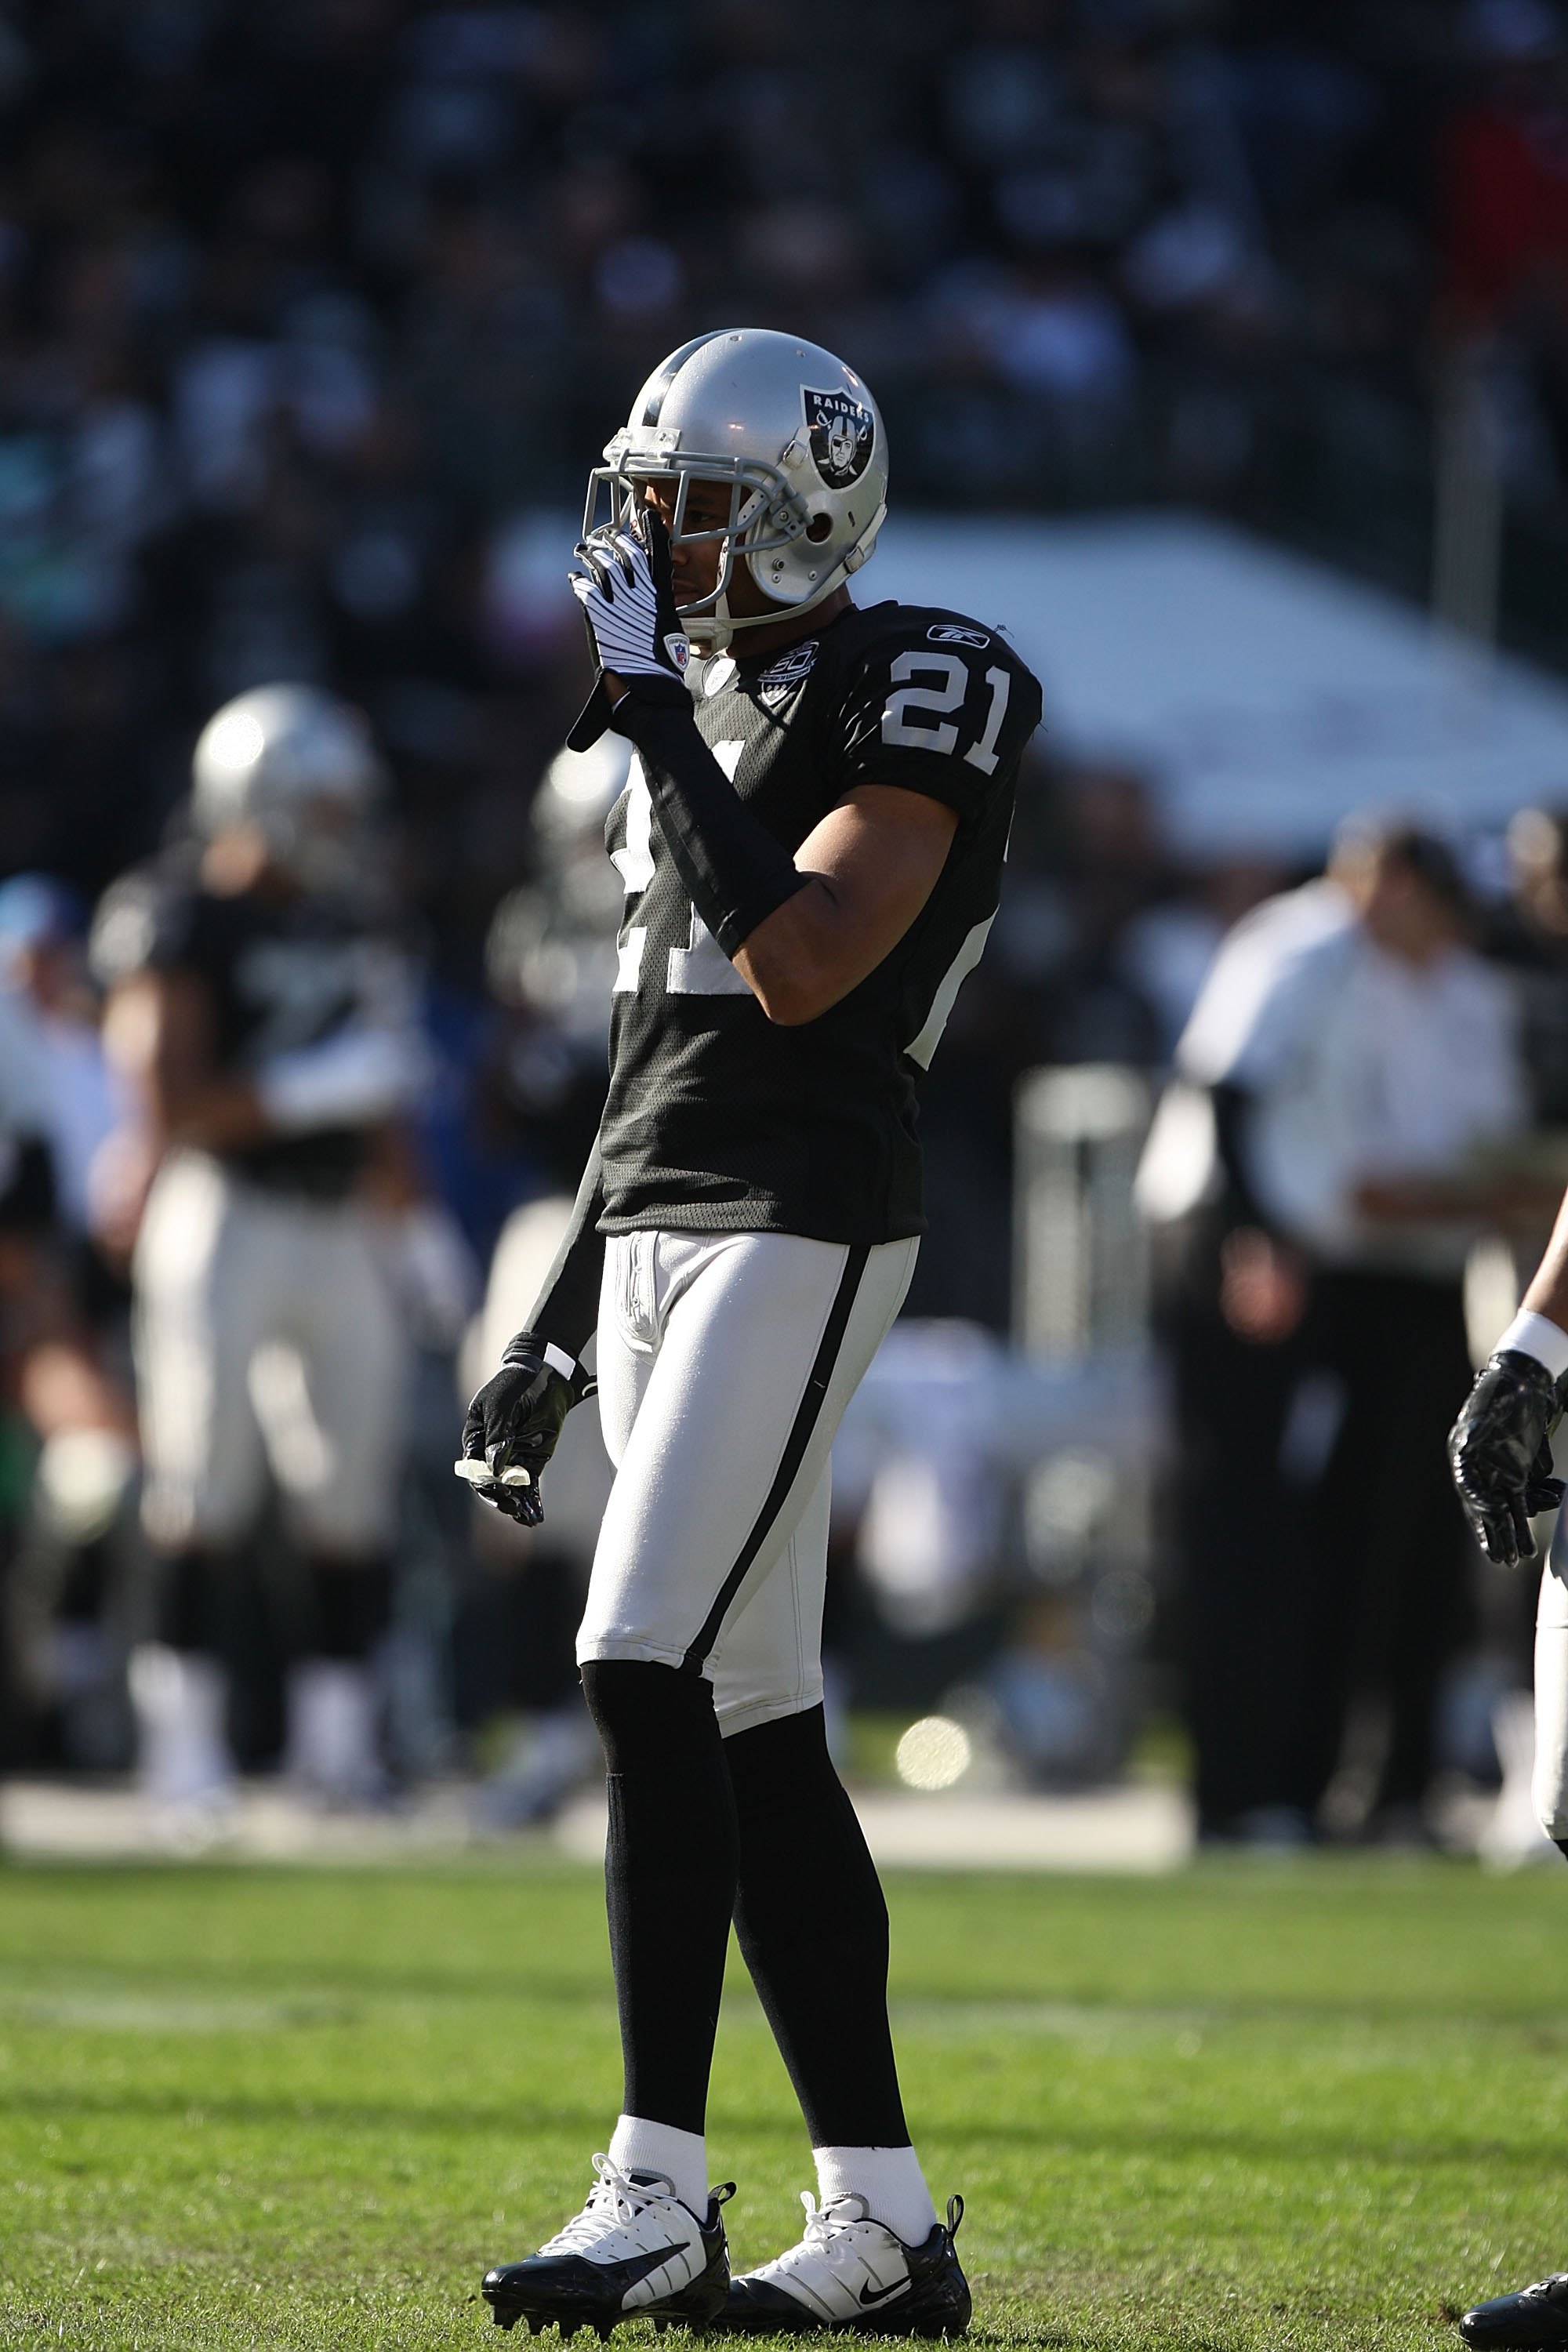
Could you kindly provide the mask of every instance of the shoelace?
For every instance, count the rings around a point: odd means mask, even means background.
[[[617,2225],[629,2227],[658,2197],[674,2194],[673,2183],[660,2176],[645,2182],[635,2181],[601,2151],[593,2156],[597,2176],[583,2210],[541,2251],[565,2253],[589,2251],[601,2236],[604,2220],[610,2214]]]
[[[861,2261],[845,2234],[851,2226],[870,2219],[867,2200],[854,2192],[846,2192],[819,2208],[811,2191],[802,2191],[800,2200],[806,2216],[803,2244],[819,2251],[832,2271],[838,2274]]]

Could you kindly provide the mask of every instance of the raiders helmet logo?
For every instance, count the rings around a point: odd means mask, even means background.
[[[875,426],[870,410],[863,404],[843,391],[822,392],[802,387],[803,405],[810,453],[824,485],[837,491],[847,488],[861,476],[872,454]]]

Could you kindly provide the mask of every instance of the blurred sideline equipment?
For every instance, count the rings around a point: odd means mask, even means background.
[[[584,536],[575,582],[602,675],[626,681],[613,720],[638,755],[608,830],[627,903],[613,998],[610,1096],[567,1236],[528,1324],[531,1356],[554,1346],[574,1369],[596,1328],[602,1420],[616,1474],[595,1555],[578,1654],[611,1774],[607,1888],[626,2064],[624,2106],[585,2208],[540,2254],[491,2270],[483,2292],[502,2324],[681,2317],[735,2328],[864,2327],[868,2311],[900,2334],[963,2332],[970,2294],[909,2139],[886,2011],[886,1911],[865,1842],[826,1750],[820,1657],[832,1436],[906,1292],[923,1222],[913,1093],[994,918],[1019,759],[1039,717],[1039,687],[991,625],[926,605],[854,608],[842,586],[881,520],[883,425],[866,387],[830,353],[777,332],[743,329],[684,346],[647,380],[606,457],[616,513]],[[807,2117],[822,2202],[796,2247],[732,2285],[702,2137],[719,1989],[732,1918]],[[794,860],[829,857],[837,894]]]
[[[305,1788],[334,1802],[365,1800],[380,1788],[371,1662],[387,1622],[406,1346],[366,1187],[421,1074],[407,972],[375,888],[368,826],[383,775],[363,720],[312,688],[279,686],[241,696],[213,717],[196,746],[192,805],[195,835],[107,892],[92,934],[95,968],[109,992],[105,1042],[136,1097],[138,1125],[120,1148],[146,1187],[132,1259],[135,1358],[147,1474],[143,1521],[165,1565],[155,1635],[132,1660],[144,1785],[161,1803],[199,1811],[224,1805],[233,1772],[224,1733],[226,1681],[221,1661],[227,1566],[261,1514],[268,1468],[308,1560],[311,1606],[308,1652],[289,1675],[289,1767]]]
[[[1027,1353],[1062,1359],[1143,1349],[1148,1341],[1148,1252],[1146,1233],[1133,1208],[1133,1179],[1150,1121],[1149,1087],[1141,1072],[1107,1064],[1037,1072],[1019,1085],[1016,1124],[1016,1230],[1015,1257],[1015,1338]]]
[[[1021,1498],[1025,1555],[1032,1579],[1052,1603],[1069,1602],[1075,1651],[1086,1666],[1089,1701],[1064,1678],[1064,1662],[1024,1643],[999,1669],[999,1687],[1016,1702],[1003,1709],[1026,1756],[1032,1743],[1020,1736],[1046,1699],[1066,1693],[1078,1700],[1081,1762],[1109,1775],[1121,1767],[1140,1713],[1139,1663],[1154,1612],[1152,1503],[1159,1414],[1152,1385],[1148,1237],[1133,1204],[1133,1176],[1150,1120],[1150,1087],[1142,1071],[1104,1063],[1037,1071],[1019,1082],[1016,1105],[1014,1336],[1027,1360],[1010,1368],[1009,1386],[1032,1388],[1036,1417]],[[1078,1436],[1062,1425],[1062,1404],[1074,1390],[1105,1399],[1098,1428]],[[1027,1689],[1035,1706],[1016,1705]]]

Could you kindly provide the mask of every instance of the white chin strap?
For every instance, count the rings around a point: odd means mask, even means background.
[[[709,612],[682,620],[689,636],[710,655],[725,650],[737,634],[753,628],[773,625],[784,619],[811,613],[862,567],[873,551],[888,509],[884,498],[868,528],[810,596],[794,604],[777,604],[772,612],[740,617],[731,614],[727,591],[715,597]],[[740,561],[748,561],[742,551]]]
[[[682,621],[688,635],[709,656],[727,650],[737,634],[754,628],[777,625],[780,622],[810,614],[847,580],[851,566],[841,562],[810,597],[793,604],[777,604],[772,611],[753,615],[736,616],[730,614],[727,592],[717,596],[707,613]]]

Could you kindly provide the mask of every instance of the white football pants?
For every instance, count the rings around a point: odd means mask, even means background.
[[[598,1333],[600,1408],[605,1443],[616,1472],[596,1548],[577,1658],[649,1661],[700,1673],[711,1681],[721,1729],[728,1735],[816,1706],[823,1696],[820,1650],[828,1531],[831,1444],[842,1414],[903,1301],[919,1248],[915,1238],[859,1249],[786,1234],[643,1232],[607,1240]]]
[[[1548,1836],[1568,1840],[1568,1511],[1560,1512],[1541,1584],[1534,1654],[1535,1753],[1533,1791],[1537,1815]]]
[[[269,1465],[288,1518],[305,1543],[352,1559],[384,1549],[395,1530],[408,1340],[376,1244],[375,1218],[358,1202],[321,1202],[247,1185],[206,1154],[175,1154],[161,1169],[150,1195],[132,1263],[134,1355],[146,1478],[142,1512],[150,1537],[163,1546],[229,1545],[246,1536],[261,1510]]]

